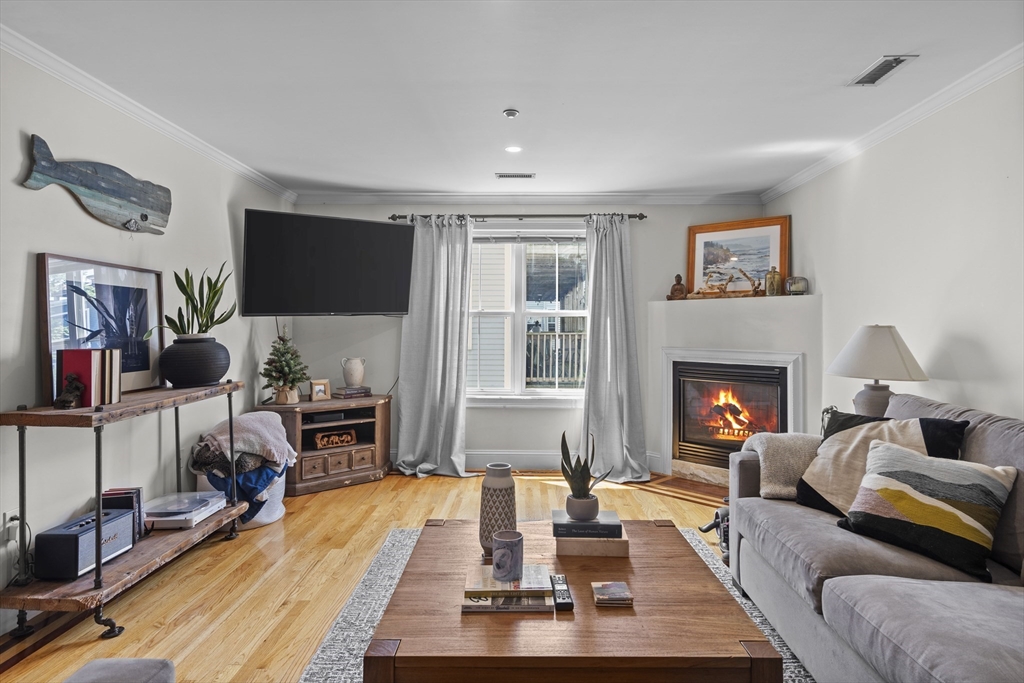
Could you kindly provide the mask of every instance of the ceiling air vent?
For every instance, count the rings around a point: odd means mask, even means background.
[[[497,172],[494,176],[498,179],[532,179],[536,177],[536,173],[521,173],[501,172]]]
[[[888,78],[896,69],[919,56],[920,55],[886,55],[877,60],[869,67],[847,84],[847,86],[875,86]]]

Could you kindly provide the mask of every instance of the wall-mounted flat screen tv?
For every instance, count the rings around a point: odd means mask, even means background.
[[[403,315],[408,313],[414,227],[404,224],[245,209],[243,264],[242,316],[350,315]]]

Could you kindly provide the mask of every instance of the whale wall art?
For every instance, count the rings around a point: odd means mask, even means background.
[[[162,235],[167,224],[171,207],[171,194],[169,189],[151,182],[137,179],[119,168],[106,164],[86,161],[60,162],[55,160],[45,140],[37,135],[32,135],[33,163],[30,176],[23,184],[30,189],[38,190],[51,184],[61,185],[74,194],[90,214],[110,226],[132,232]]]

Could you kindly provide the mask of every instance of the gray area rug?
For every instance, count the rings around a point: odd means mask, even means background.
[[[391,531],[303,673],[299,683],[358,683],[362,681],[362,658],[395,588],[420,534],[420,529],[396,529]],[[744,599],[732,585],[730,571],[694,529],[682,529],[681,533],[743,608],[783,658],[783,679],[785,683],[814,683],[814,680],[756,606],[750,600]]]

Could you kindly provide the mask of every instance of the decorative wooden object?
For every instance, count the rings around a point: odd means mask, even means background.
[[[394,680],[495,682],[530,681],[569,683],[580,681],[652,682],[683,681],[782,682],[781,657],[674,526],[659,526],[650,521],[622,521],[630,540],[630,558],[556,556],[550,521],[519,523],[525,537],[526,563],[546,563],[554,573],[566,574],[575,602],[574,612],[462,615],[459,611],[468,564],[479,559],[475,520],[446,520],[443,526],[425,526],[364,658],[364,679],[369,683]],[[634,608],[597,608],[592,601],[591,581],[626,580],[635,597]]]
[[[354,429],[346,429],[337,431],[317,433],[313,436],[317,450],[322,449],[335,447],[346,446],[356,443],[356,433]]]
[[[52,184],[61,185],[74,194],[89,213],[110,226],[132,232],[142,232],[159,235],[165,234],[160,228],[166,228],[171,208],[171,194],[168,188],[147,181],[139,180],[117,167],[97,162],[56,162],[46,142],[39,135],[33,135],[33,164],[30,177],[24,182],[24,186],[37,190]]]
[[[286,471],[285,496],[295,496],[383,479],[392,469],[390,457],[390,395],[374,395],[369,397],[302,402],[292,405],[260,405],[255,410],[272,410],[281,416],[289,442],[297,453],[297,464]],[[320,447],[316,437],[331,427],[345,427],[355,433],[355,442],[345,445]],[[311,414],[325,412],[344,412],[345,419],[313,423]]]

